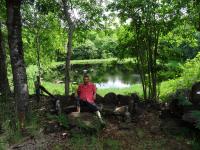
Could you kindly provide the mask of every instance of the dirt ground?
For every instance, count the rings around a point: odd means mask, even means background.
[[[111,119],[106,118],[106,126],[99,132],[97,136],[101,139],[106,139],[110,138],[110,139],[118,141],[120,145],[119,149],[138,150],[188,150],[192,149],[191,143],[189,138],[185,138],[181,136],[177,136],[179,131],[181,133],[181,128],[173,121],[168,120],[164,127],[163,123],[159,117],[158,112],[154,111],[149,112],[145,111],[140,117],[139,121],[135,122],[127,123],[116,120],[116,118],[109,118]],[[59,132],[44,134],[41,128],[40,134],[36,136],[30,136],[24,139],[24,141],[19,144],[12,145],[9,149],[26,150],[40,150],[38,149],[50,150],[57,149],[56,145],[62,145],[62,148],[57,148],[60,149],[73,149],[68,142],[71,137],[67,130],[63,130]],[[110,149],[109,146],[104,146],[103,150],[104,149]],[[167,133],[168,132],[176,132],[175,134]],[[63,135],[64,132],[67,135]]]
[[[154,109],[143,109],[139,114],[136,114],[131,122],[124,122],[121,118],[113,116],[104,116],[106,124],[101,130],[98,130],[98,133],[91,133],[87,135],[75,127],[74,129],[59,128],[59,125],[55,123],[54,126],[58,130],[52,130],[46,131],[47,128],[51,128],[47,122],[45,118],[41,118],[41,122],[42,126],[38,129],[37,134],[31,135],[29,134],[21,140],[21,142],[10,146],[9,149],[12,150],[74,150],[78,149],[83,150],[112,150],[110,149],[123,150],[125,149],[130,150],[190,150],[194,149],[193,144],[193,136],[196,131],[194,131],[185,126],[174,118],[169,118],[161,119],[160,115],[162,111]],[[74,135],[82,135],[78,138],[74,138]],[[112,144],[108,142],[103,142],[110,139]],[[43,109],[42,104],[40,108],[41,111]],[[45,113],[45,110],[41,115],[42,117]],[[75,141],[78,139],[80,142]],[[95,114],[90,114],[93,116]],[[92,122],[94,120],[89,120]],[[73,143],[73,139],[75,142]]]

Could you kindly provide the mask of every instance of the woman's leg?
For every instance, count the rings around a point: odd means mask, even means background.
[[[76,97],[76,102],[77,112],[81,113],[80,112],[80,98],[78,97]]]
[[[105,123],[102,118],[101,114],[96,104],[95,103],[91,103],[84,101],[85,105],[92,111],[95,112],[99,119],[101,123],[105,124]]]

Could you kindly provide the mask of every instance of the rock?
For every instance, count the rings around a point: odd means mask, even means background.
[[[114,111],[116,107],[114,106],[107,105],[103,105],[102,112],[103,113],[106,115],[113,115],[114,113]]]
[[[77,110],[76,105],[68,105],[70,106],[65,106],[62,111],[62,112],[66,112],[64,113],[68,114],[72,112],[75,112]]]
[[[173,116],[177,118],[181,118],[183,114],[183,106],[179,104],[179,100],[177,99],[173,99],[169,104],[169,108],[170,112]]]
[[[182,119],[185,121],[190,123],[194,125],[197,123],[199,118],[193,115],[192,116],[192,111],[190,111],[188,112],[183,114]],[[200,110],[199,113],[200,115]]]
[[[104,97],[104,104],[106,105],[117,106],[118,104],[118,99],[116,94],[114,93],[107,93]]]
[[[98,94],[96,94],[96,102],[97,104],[101,103],[105,103],[104,98]]]
[[[102,127],[100,122],[96,115],[93,113],[89,113],[85,112],[81,113],[73,112],[68,115],[68,117],[70,126],[73,126],[72,131],[74,127],[75,130],[80,129],[80,133],[81,131],[91,133],[99,131],[99,130],[103,128]]]
[[[54,121],[50,121],[46,123],[44,129],[44,133],[46,134],[58,132],[62,130],[62,129],[58,122]]]
[[[133,129],[133,124],[129,123],[125,123],[121,122],[119,125],[118,129],[121,130],[129,130]]]
[[[151,133],[156,134],[160,132],[160,127],[156,125],[154,125],[150,127],[150,131]]]
[[[81,113],[77,112],[71,112],[68,116],[68,117],[73,118],[80,118]]]
[[[179,133],[180,131],[180,126],[178,125],[178,121],[174,119],[170,118],[162,120],[161,125],[160,123],[160,128],[163,132],[168,133],[175,135]]]
[[[117,99],[118,105],[122,106],[127,105],[129,105],[130,102],[134,100],[133,99],[131,96],[118,94],[117,97]]]
[[[133,114],[135,110],[134,111],[135,105],[134,106],[135,102],[134,104],[134,98],[132,96],[122,95],[118,94],[117,96],[118,100],[118,105],[121,106],[128,106],[128,111],[132,114]]]
[[[127,104],[126,106],[124,106],[116,107],[113,112],[116,114],[125,114],[128,108]]]
[[[139,102],[140,100],[139,95],[138,97],[137,93],[132,93],[131,96],[133,98],[134,102]]]
[[[190,102],[195,105],[199,105],[200,103],[200,82],[196,82],[198,83],[195,83],[192,87],[189,98]]]

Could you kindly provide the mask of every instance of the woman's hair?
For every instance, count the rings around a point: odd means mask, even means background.
[[[89,78],[89,75],[85,74],[84,73],[83,78]]]

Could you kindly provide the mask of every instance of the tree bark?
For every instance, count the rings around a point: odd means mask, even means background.
[[[6,51],[4,47],[3,35],[2,30],[2,25],[0,21],[0,93],[3,95],[7,96],[7,94],[10,94],[10,89],[8,80],[7,76],[7,72],[6,57]]]
[[[27,79],[25,66],[23,49],[22,46],[22,40],[21,25],[22,27],[21,20],[21,14],[20,12],[21,0],[8,0],[6,1],[7,13],[7,19],[8,37],[8,41],[10,52],[11,63],[13,75],[14,89],[15,98],[17,111],[20,123],[20,127],[23,128],[24,126],[25,115],[28,107],[28,94],[29,96],[28,90]]]
[[[70,69],[71,71],[70,62],[72,50],[73,38],[74,29],[75,29],[74,23],[71,18],[71,15],[69,11],[70,9],[68,0],[62,0],[64,13],[65,17],[66,22],[67,20],[68,26],[68,32],[67,49],[66,61],[65,70],[65,94],[68,98],[69,94],[70,82]]]
[[[142,82],[143,94],[145,96],[143,96],[146,101],[147,99],[147,87],[146,83],[145,70],[145,66],[144,68],[145,62],[145,57],[143,49],[144,48],[140,46],[143,45],[140,43],[144,43],[143,42],[140,36],[140,31],[139,27],[137,27],[135,28],[136,36],[136,42],[137,58],[136,56],[137,60],[137,64],[140,76]]]
[[[152,80],[153,88],[152,86],[153,90],[153,98],[154,100],[158,100],[159,96],[158,98],[157,85],[157,62],[156,64],[157,59],[158,47],[159,38],[160,32],[158,28],[156,32],[156,28],[155,30],[155,34],[154,32],[155,36],[155,42],[154,47],[153,58],[154,56],[153,61],[153,67],[152,74],[153,72]]]

